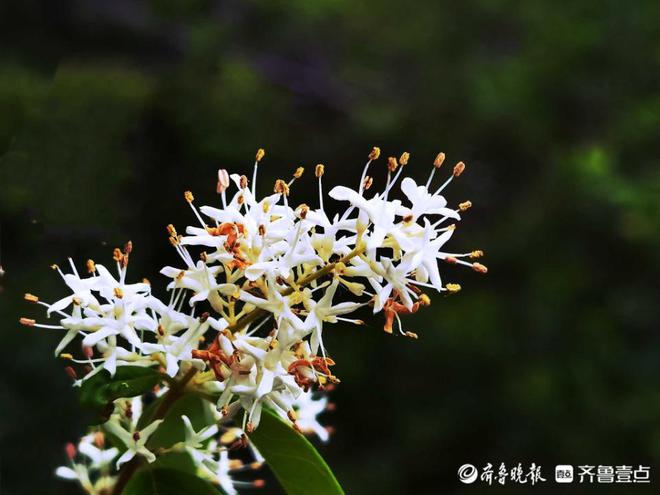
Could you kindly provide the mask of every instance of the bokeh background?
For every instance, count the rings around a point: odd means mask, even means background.
[[[259,189],[265,194],[276,177],[289,177],[297,165],[307,166],[307,177],[293,187],[294,201],[316,204],[311,170],[316,162],[326,164],[326,186],[356,182],[370,147],[380,145],[385,156],[411,152],[410,174],[425,178],[437,151],[448,154],[444,175],[458,159],[467,162],[467,171],[446,193],[452,205],[469,198],[474,204],[451,242],[456,251],[485,249],[488,276],[447,266],[445,280],[461,283],[464,291],[451,298],[435,296],[431,308],[406,321],[421,337],[416,341],[384,335],[379,320],[367,327],[331,327],[326,338],[343,382],[332,397],[338,408],[324,418],[336,429],[330,444],[319,447],[349,494],[491,493],[495,488],[457,483],[456,470],[462,463],[540,463],[547,480],[555,463],[652,465],[652,478],[660,478],[660,2],[576,0],[572,2],[485,0],[354,1],[342,0],[245,1],[175,0],[129,1],[4,0],[0,4],[0,261],[6,272],[0,280],[0,494],[78,493],[76,486],[53,479],[53,469],[64,462],[63,445],[83,433],[88,416],[81,415],[70,382],[52,353],[59,335],[18,326],[18,317],[41,314],[21,299],[28,290],[52,301],[66,291],[49,264],[83,260],[110,261],[112,247],[131,239],[135,246],[130,272],[163,283],[157,267],[176,261],[163,227],[171,222],[181,226],[194,221],[181,193],[191,188],[200,202],[216,203],[215,174],[219,166],[246,174],[258,147],[266,148]],[[647,493],[642,487],[599,486],[593,493]],[[557,484],[520,488],[516,492],[557,492]],[[272,482],[261,494],[280,493]]]

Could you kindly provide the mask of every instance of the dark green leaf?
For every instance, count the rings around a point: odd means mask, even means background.
[[[164,422],[157,429],[149,440],[148,445],[150,449],[163,448],[170,447],[185,438],[185,427],[181,418],[182,414],[188,416],[195,430],[197,431],[214,423],[214,418],[211,411],[212,406],[209,402],[194,394],[186,394],[176,401],[170,408],[164,418]]]
[[[217,495],[221,492],[211,484],[195,476],[179,470],[163,468],[147,468],[137,472],[127,484],[123,491],[123,495]]]
[[[138,396],[150,390],[162,380],[161,374],[156,369],[132,366],[117,367],[116,374],[112,378],[107,370],[103,370],[84,382],[80,388],[79,397],[82,405],[97,410],[105,417],[112,412],[110,403],[117,398]]]
[[[288,495],[343,495],[343,491],[327,464],[309,441],[273,413],[264,409],[262,415],[260,425],[249,437],[262,455]]]

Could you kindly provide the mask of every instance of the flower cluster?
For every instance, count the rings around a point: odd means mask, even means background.
[[[440,263],[461,264],[483,274],[487,267],[475,261],[483,252],[452,253],[444,250],[463,212],[472,205],[468,200],[451,209],[442,193],[452,180],[462,174],[466,166],[460,161],[439,188],[431,185],[445,158],[439,153],[424,184],[403,176],[410,154],[388,158],[385,189],[373,193],[370,172],[381,151],[374,147],[355,189],[337,185],[327,195],[345,206],[340,214],[329,215],[324,206],[323,165],[315,166],[319,197],[317,207],[290,204],[290,190],[303,174],[303,167],[297,169],[291,180],[277,180],[272,194],[257,198],[257,170],[264,156],[263,149],[257,152],[252,179],[220,170],[218,174],[219,205],[196,207],[191,191],[184,194],[197,222],[180,234],[172,224],[167,227],[170,241],[182,263],[163,268],[160,273],[169,279],[167,303],[153,296],[149,282],[127,283],[126,275],[132,243],[114,251],[117,275],[90,260],[86,264],[87,277],[81,277],[72,261],[70,274],[54,266],[73,293],[51,305],[28,293],[25,299],[46,306],[48,315],[58,320],[56,324],[41,324],[26,318],[20,319],[24,325],[62,330],[65,334],[54,353],[81,366],[66,368],[79,385],[104,369],[113,376],[118,366],[159,367],[171,380],[194,376],[188,385],[213,400],[220,416],[236,418],[241,429],[249,433],[258,427],[264,406],[275,411],[300,431],[314,432],[325,441],[328,432],[315,419],[326,407],[326,399],[312,397],[312,390],[326,390],[340,381],[330,370],[335,364],[323,342],[324,328],[338,322],[364,324],[355,313],[364,308],[384,315],[384,331],[414,338],[418,335],[404,329],[401,317],[431,303],[425,290],[452,293],[461,289],[457,284],[442,284]],[[226,457],[213,458],[204,440],[218,433],[213,426],[196,433],[187,421],[186,443],[180,446],[190,453],[201,473],[217,473]],[[137,436],[111,418],[108,428],[128,447],[118,464],[137,454],[151,461],[155,455],[146,449],[143,436],[159,427],[155,420]],[[81,338],[82,355],[78,357],[63,352],[75,338]],[[78,473],[75,463],[68,474]]]

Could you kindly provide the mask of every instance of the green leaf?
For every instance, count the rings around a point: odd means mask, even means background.
[[[219,490],[210,483],[192,475],[179,470],[163,468],[147,468],[137,472],[129,481],[123,491],[123,495],[218,495]]]
[[[265,459],[267,463],[288,495],[343,495],[344,492],[330,469],[324,460],[308,440],[283,421],[273,412],[264,409],[258,429],[249,435],[251,440]]]
[[[138,396],[150,390],[161,381],[162,377],[158,371],[152,368],[132,366],[117,367],[116,374],[112,378],[107,370],[102,371],[82,383],[79,393],[79,398],[82,405],[97,410],[105,416],[112,412],[111,402],[118,398]]]
[[[214,424],[215,420],[211,410],[213,406],[209,402],[194,394],[185,394],[172,405],[165,416],[163,422],[149,439],[148,446],[150,449],[167,448],[185,439],[185,427],[181,416],[184,415],[188,416],[194,429],[197,431],[207,426]]]

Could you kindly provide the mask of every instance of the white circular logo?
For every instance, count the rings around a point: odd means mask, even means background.
[[[458,470],[458,475],[459,479],[462,483],[469,484],[474,483],[478,477],[478,473],[477,469],[474,465],[470,464],[463,464]]]

